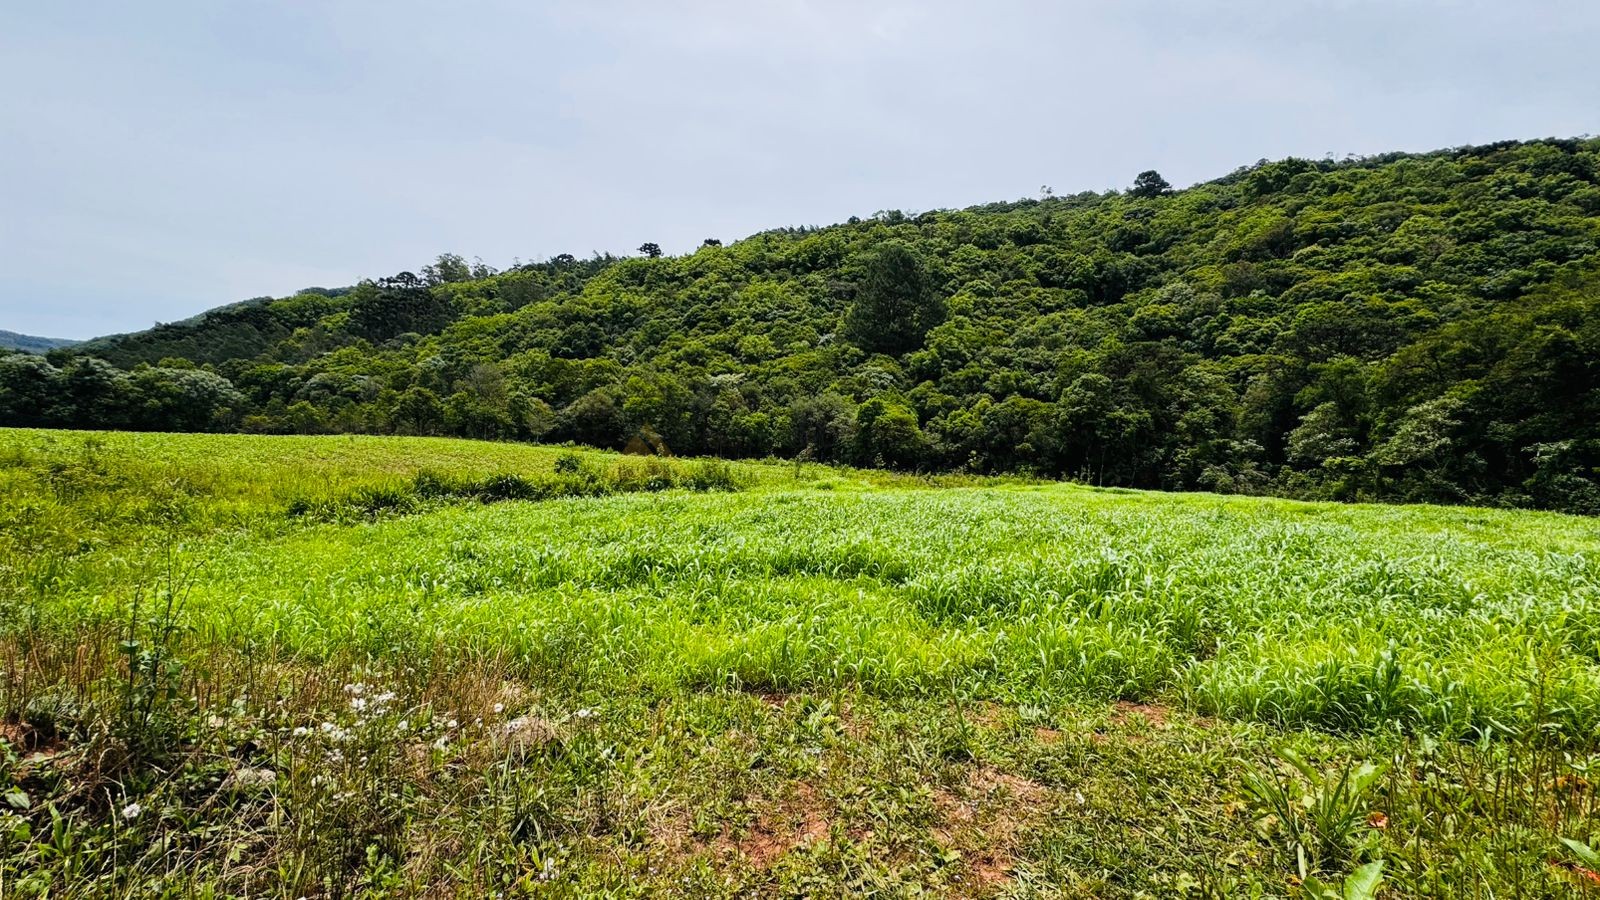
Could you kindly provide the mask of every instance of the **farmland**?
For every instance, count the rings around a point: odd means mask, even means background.
[[[1164,494],[1012,479],[909,476],[808,464],[684,460],[434,438],[123,434],[0,429],[0,705],[6,744],[0,878],[17,896],[863,896],[1345,896],[1381,872],[1380,896],[1550,897],[1600,893],[1593,764],[1600,758],[1600,522],[1552,513],[1460,507],[1343,505],[1208,494]]]

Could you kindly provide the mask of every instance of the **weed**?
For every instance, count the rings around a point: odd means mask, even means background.
[[[1275,825],[1282,829],[1300,878],[1307,878],[1345,863],[1351,856],[1360,833],[1368,827],[1368,796],[1383,774],[1385,767],[1368,762],[1341,768],[1332,773],[1321,772],[1287,746],[1279,749],[1278,757],[1293,774],[1285,776],[1266,771],[1247,772],[1242,780],[1247,791],[1260,808],[1275,819]]]

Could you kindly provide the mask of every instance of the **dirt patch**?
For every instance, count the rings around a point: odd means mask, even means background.
[[[966,872],[954,891],[956,896],[979,896],[988,894],[1012,880],[1017,854],[1028,831],[1044,814],[1050,794],[1049,789],[1032,780],[985,765],[970,769],[963,783],[952,789],[943,787],[935,792],[934,801],[938,822],[931,831],[940,844],[961,853]]]
[[[1034,728],[1034,736],[1036,741],[1042,744],[1049,745],[1057,743],[1062,740],[1063,734],[1060,730],[1047,727],[1042,726]]]
[[[714,842],[714,847],[720,856],[739,855],[745,857],[754,868],[767,869],[787,853],[827,841],[831,831],[831,820],[826,805],[814,787],[807,783],[798,783],[790,794],[780,801],[763,805],[749,829],[743,835],[735,835],[727,828]]]
[[[642,814],[649,836],[650,846],[674,862],[681,862],[706,849],[707,842],[693,836],[689,811],[682,804],[664,803],[645,808]]]
[[[1551,860],[1549,865],[1565,873],[1574,881],[1581,884],[1600,885],[1600,873],[1571,861],[1563,860]]]
[[[1119,727],[1128,725],[1135,716],[1143,718],[1152,727],[1161,728],[1166,726],[1172,713],[1168,707],[1158,705],[1138,703],[1127,701],[1118,701],[1110,718],[1111,724]]]
[[[1004,725],[1008,717],[1006,708],[1000,704],[988,700],[968,708],[965,712],[965,716],[969,724],[988,730],[996,730]]]
[[[24,722],[0,722],[0,739],[22,755],[48,755],[65,748],[66,744],[58,735],[47,734]]]
[[[859,740],[871,732],[871,723],[867,716],[861,713],[851,701],[843,700],[833,709],[834,716],[838,719],[841,730],[847,735]],[[791,700],[805,697],[805,694],[781,692],[761,692],[752,695],[771,711],[782,713],[786,710]]]

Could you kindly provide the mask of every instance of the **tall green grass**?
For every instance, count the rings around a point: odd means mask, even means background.
[[[1149,703],[1280,735],[1308,728],[1348,749],[1412,747],[1416,766],[1391,767],[1385,803],[1447,802],[1447,792],[1410,779],[1447,758],[1475,790],[1518,773],[1529,800],[1503,803],[1542,835],[1501,860],[1526,868],[1561,835],[1583,838],[1578,815],[1535,816],[1558,771],[1581,778],[1600,735],[1600,526],[1587,518],[1481,509],[1351,506],[968,480],[921,481],[812,467],[668,460],[423,439],[277,438],[0,432],[0,715],[15,740],[98,749],[83,790],[38,785],[39,771],[13,760],[29,830],[12,860],[44,865],[51,814],[102,823],[118,848],[117,804],[150,796],[189,809],[173,779],[193,759],[227,760],[199,794],[213,792],[244,763],[283,774],[277,802],[299,805],[293,828],[257,809],[286,870],[265,880],[287,891],[337,884],[349,872],[402,879],[377,893],[411,891],[414,818],[367,817],[394,784],[400,811],[429,806],[427,778],[467,778],[448,815],[489,805],[514,840],[473,851],[514,854],[484,870],[539,868],[563,822],[638,814],[567,806],[614,757],[587,757],[583,704],[628,704],[635,725],[698,696],[854,697],[899,704],[994,703],[1035,715],[1112,701]],[[488,696],[559,731],[570,754],[537,762],[575,794],[547,794],[492,760],[498,724],[466,735],[446,721],[487,718]],[[1417,891],[1455,865],[1421,811],[1394,814],[1430,842],[1385,870]],[[365,679],[393,684],[397,697],[382,715],[354,715],[340,685]],[[366,743],[356,766],[341,748],[295,731],[327,724]],[[401,722],[465,754],[390,748]],[[616,736],[609,753],[685,752],[644,732]],[[973,758],[964,724],[927,739],[957,760]],[[1348,868],[1372,853],[1329,845],[1316,852]],[[337,780],[312,780],[337,751]],[[84,885],[58,872],[49,885]],[[1477,747],[1453,757],[1437,747]]]

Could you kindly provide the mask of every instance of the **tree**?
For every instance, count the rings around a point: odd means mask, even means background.
[[[1354,435],[1356,430],[1349,425],[1338,404],[1331,400],[1319,404],[1303,417],[1300,424],[1289,434],[1287,442],[1287,455],[1290,462],[1299,466],[1311,468],[1320,467],[1329,459],[1355,456],[1358,448]]]
[[[405,333],[427,334],[440,330],[452,320],[456,311],[447,298],[431,290],[426,282],[410,272],[402,272],[395,276],[373,282],[365,282],[352,291],[348,312],[348,328],[353,334],[374,342],[381,342]]]
[[[660,257],[662,253],[661,247],[657,243],[651,242],[647,242],[640,245],[639,252],[645,256],[652,259]]]
[[[436,393],[424,387],[414,385],[401,395],[393,411],[392,422],[396,429],[404,433],[423,435],[435,434],[444,420],[444,409]]]
[[[424,267],[422,271],[424,280],[431,285],[469,281],[475,277],[486,277],[490,274],[485,266],[479,260],[479,266],[483,273],[479,276],[460,254],[446,253],[438,256],[434,264]]]
[[[920,348],[928,331],[945,320],[945,304],[934,288],[922,259],[903,243],[892,242],[882,246],[867,260],[865,276],[858,288],[856,299],[847,316],[845,326],[848,335],[861,349],[898,355]]]
[[[106,362],[96,357],[79,357],[68,364],[62,369],[58,382],[61,386],[57,416],[62,423],[81,428],[114,428],[124,425],[131,396],[127,374]]]
[[[559,413],[556,432],[560,435],[592,446],[612,448],[619,446],[624,428],[622,413],[611,393],[603,389],[595,389],[579,398]]]
[[[1438,465],[1451,445],[1452,433],[1461,423],[1460,418],[1464,405],[1460,399],[1448,396],[1415,405],[1407,410],[1388,439],[1374,449],[1372,456],[1375,461],[1385,466]]]
[[[60,372],[43,357],[30,354],[0,355],[0,425],[14,427],[33,427],[48,424],[51,404]]]
[[[660,437],[656,443],[671,451],[681,453],[692,451],[691,408],[694,398],[693,393],[671,374],[651,373],[630,377],[620,389],[621,409],[624,426],[631,434],[649,432]]]
[[[705,238],[702,244],[702,247],[715,248],[723,246],[723,242],[719,239],[715,238]]]
[[[799,399],[789,408],[792,431],[792,449],[798,452],[809,452],[811,458],[823,461],[842,461],[854,439],[855,415],[850,401],[834,393]]]
[[[875,397],[860,407],[856,416],[856,454],[859,461],[865,464],[910,469],[920,465],[930,446],[919,426],[916,414],[904,406]]]
[[[1140,198],[1155,198],[1171,192],[1171,185],[1156,170],[1146,170],[1138,175],[1128,193],[1132,196]]]
[[[246,405],[246,400],[228,379],[213,372],[195,368],[168,368],[153,367],[136,370],[129,379],[131,425],[157,430],[205,431],[229,427]]]

